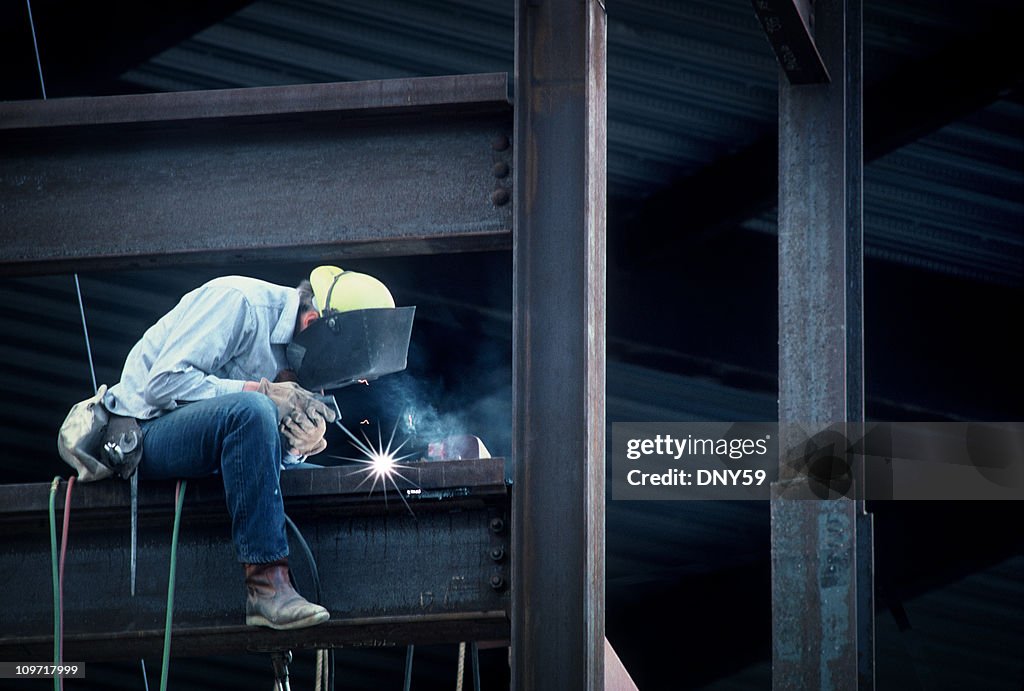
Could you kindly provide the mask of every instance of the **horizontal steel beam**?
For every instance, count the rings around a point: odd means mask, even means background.
[[[219,261],[304,258],[312,253],[336,257],[425,253],[508,248],[511,243],[511,158],[512,112],[505,73],[360,82],[0,103],[0,269],[7,275]]]
[[[242,569],[234,557],[221,481],[215,478],[188,483],[178,547],[173,644],[175,655],[204,655],[255,650],[508,639],[509,633],[507,580],[508,504],[502,459],[409,464],[403,472],[410,482],[399,481],[408,509],[393,487],[386,502],[379,486],[372,493],[351,467],[285,471],[281,483],[287,513],[301,530],[317,562],[324,603],[333,618],[322,626],[291,633],[243,626],[244,593]],[[64,586],[65,660],[94,660],[141,656],[161,651],[173,514],[174,483],[145,481],[140,486],[139,542],[136,596],[129,595],[129,498],[126,482],[107,481],[73,487]],[[0,594],[5,625],[0,633],[0,660],[47,659],[52,653],[53,616],[48,517],[49,484],[0,485],[0,525],[6,536],[0,545],[0,571],[7,584]],[[300,592],[312,600],[316,595],[309,564],[293,539],[290,561]],[[61,522],[65,483],[60,483],[57,520]]]
[[[815,43],[812,30],[814,17],[813,1],[809,0],[753,0],[754,9],[781,68],[792,85],[820,84],[830,82],[830,77]]]
[[[39,130],[57,127],[166,122],[193,122],[203,119],[291,116],[326,114],[336,117],[385,114],[439,112],[487,112],[509,110],[507,76],[503,73],[298,85],[114,96],[53,99],[48,101],[19,101],[2,104],[0,111],[0,130]]]

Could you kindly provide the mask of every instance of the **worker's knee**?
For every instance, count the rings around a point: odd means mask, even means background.
[[[278,418],[276,404],[267,396],[258,392],[240,392],[224,397],[231,426],[250,434],[276,438],[278,433]]]

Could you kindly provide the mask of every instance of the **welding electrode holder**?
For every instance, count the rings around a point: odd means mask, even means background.
[[[335,422],[339,423],[342,418],[341,412],[335,397],[336,396],[319,394],[314,393],[313,397],[333,411],[335,415]]]

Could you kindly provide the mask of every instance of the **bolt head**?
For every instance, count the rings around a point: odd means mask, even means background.
[[[504,151],[508,149],[510,144],[508,136],[504,134],[498,134],[492,140],[492,148],[496,151]]]
[[[501,206],[507,203],[510,198],[509,191],[505,188],[499,187],[492,192],[491,199],[492,203],[496,206]]]

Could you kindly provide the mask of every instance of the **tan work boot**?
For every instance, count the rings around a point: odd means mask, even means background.
[[[244,564],[246,589],[248,594],[246,605],[246,625],[264,626],[280,630],[298,629],[313,626],[328,620],[330,615],[324,607],[311,603],[296,592],[291,583],[287,560],[283,559],[269,564]]]

